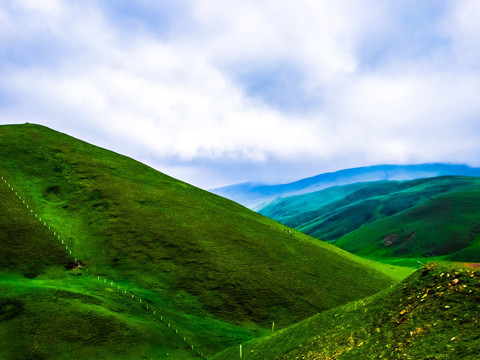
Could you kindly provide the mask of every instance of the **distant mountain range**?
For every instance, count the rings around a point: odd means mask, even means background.
[[[435,163],[431,164],[403,165],[380,165],[347,169],[318,175],[290,183],[284,184],[269,185],[265,184],[248,182],[212,189],[210,191],[218,195],[228,198],[245,206],[253,210],[257,210],[272,201],[281,197],[310,193],[335,186],[364,182],[368,182],[386,180],[410,180],[448,175],[471,176],[480,177],[480,168],[475,168],[464,165],[452,164]]]
[[[430,261],[435,257],[445,260],[480,262],[480,177],[442,176],[431,178],[403,181],[388,181],[366,182],[333,187],[315,192],[277,199],[259,210],[260,213],[311,236],[330,242],[350,252],[373,259],[388,262],[414,265],[418,261],[422,262]]]

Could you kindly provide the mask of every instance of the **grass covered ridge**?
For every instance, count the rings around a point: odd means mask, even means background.
[[[477,267],[472,267],[465,264],[431,264],[424,266],[401,283],[374,296],[329,310],[271,335],[243,344],[244,359],[252,360],[267,359],[273,360],[314,359],[344,359],[477,359],[480,352],[480,336],[478,332],[480,317],[480,273]],[[215,360],[233,359],[238,357],[239,348],[235,347],[215,356]]]

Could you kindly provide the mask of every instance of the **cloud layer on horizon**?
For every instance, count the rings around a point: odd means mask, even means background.
[[[382,163],[457,162],[480,165],[480,61],[480,24],[474,17],[480,10],[478,1],[375,1],[371,0],[311,1],[235,1],[191,0],[154,2],[146,0],[99,1],[21,0],[0,0],[0,123],[40,123],[144,161],[163,171],[197,185],[209,187],[247,180],[286,181],[342,168]]]

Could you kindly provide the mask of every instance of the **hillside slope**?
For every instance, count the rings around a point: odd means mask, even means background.
[[[111,285],[77,274],[64,274],[57,268],[55,277],[52,270],[37,279],[28,279],[10,274],[0,273],[0,287],[2,291],[0,295],[0,359],[152,359],[192,359],[197,358],[197,354],[191,350],[190,345],[158,319],[146,313],[144,308],[119,292],[113,291]]]
[[[314,316],[300,323],[262,338],[243,344],[244,359],[253,360],[286,360],[303,359],[307,360],[328,359],[332,360],[385,359],[477,359],[480,352],[480,337],[478,331],[480,316],[479,306],[480,298],[480,274],[477,263],[471,267],[459,264],[429,264],[413,274],[398,285],[369,298],[345,305]],[[235,347],[217,355],[214,360],[224,360],[238,358],[239,348]]]
[[[445,176],[441,177],[401,182],[390,181],[367,183],[361,183],[331,188],[319,192],[280,199],[263,208],[260,213],[317,238],[329,241],[344,249],[363,256],[390,261],[392,257],[412,257],[444,256],[461,261],[479,261],[480,210],[480,179],[471,177]]]
[[[49,229],[31,208],[26,205],[2,179],[0,183],[0,290],[0,359],[116,359],[151,358],[194,359],[204,349],[212,353],[242,339],[248,339],[258,332],[219,321],[190,316],[182,322],[167,308],[158,294],[121,279],[114,283],[102,276],[93,275],[86,267],[79,268],[73,257],[57,237],[54,229]],[[192,344],[201,344],[198,351],[191,348]]]
[[[398,281],[406,272],[392,267],[365,260],[286,228],[235,203],[173,179],[131,159],[88,144],[44,127],[29,125],[0,127],[0,163],[3,176],[33,212],[23,208],[20,223],[7,201],[2,204],[6,220],[1,223],[2,242],[12,258],[0,268],[36,280],[43,276],[53,281],[72,261],[73,257],[83,264],[81,275],[86,271],[129,291],[144,298],[144,306],[161,309],[163,315],[195,344],[200,344],[208,355],[231,345],[255,336],[274,321],[281,326],[286,326],[313,314],[377,292]],[[51,293],[44,283],[29,283],[18,279],[18,294],[8,295],[6,309],[10,300],[32,305],[35,291]],[[67,250],[60,248],[56,253],[31,255],[33,248],[46,241],[45,253],[54,248],[51,233],[62,239]],[[16,329],[13,320],[0,322],[0,331],[7,333]],[[46,225],[39,231],[31,221],[36,213]],[[108,297],[101,299],[106,310],[97,309],[102,314],[113,306]],[[80,306],[88,311],[88,300],[75,301],[71,306]],[[91,280],[85,280],[85,292],[93,292]],[[11,250],[23,242],[27,252]],[[81,334],[75,333],[70,340],[74,344]],[[47,321],[42,327],[49,328],[57,325]],[[75,327],[73,317],[64,325]],[[53,309],[43,310],[46,320]],[[10,236],[21,228],[22,236]],[[169,342],[165,341],[163,350],[169,351]],[[139,322],[148,321],[135,315]],[[23,297],[24,290],[33,291]],[[170,352],[176,350],[174,341]],[[28,318],[21,320],[23,327]],[[40,336],[37,341],[47,341]],[[151,349],[148,356],[156,353]],[[45,233],[48,224],[50,233]],[[67,298],[77,298],[67,294]]]
[[[51,232],[46,229],[30,212],[22,202],[6,184],[3,178],[0,182],[0,237],[1,241],[0,252],[0,269],[4,271],[10,271],[19,273],[28,278],[34,278],[48,270],[49,268],[69,263],[70,258],[65,250]]]
[[[480,177],[480,168],[472,168],[465,165],[443,164],[437,164],[399,165],[379,165],[340,170],[335,172],[326,173],[303,179],[291,183],[271,185],[247,182],[210,190],[214,193],[225,197],[235,201],[257,211],[271,202],[282,197],[286,197],[303,194],[311,193],[332,187],[365,182],[421,179],[448,175],[469,176]]]

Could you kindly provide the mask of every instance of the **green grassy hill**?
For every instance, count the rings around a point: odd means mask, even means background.
[[[285,327],[314,314],[375,293],[395,283],[410,271],[363,259],[299,233],[230,201],[171,178],[131,159],[91,145],[41,126],[28,125],[0,126],[0,173],[15,191],[0,183],[1,208],[0,233],[1,238],[0,315],[0,355],[19,359],[48,358],[85,358],[87,353],[96,358],[163,358],[182,359],[195,358],[199,352],[208,357],[227,347],[260,336],[274,320],[280,327]],[[75,259],[84,265],[80,268],[71,268]]]
[[[459,264],[428,264],[397,285],[371,297],[326,311],[285,329],[242,345],[243,359],[252,360],[284,360],[303,359],[308,360],[327,359],[331,360],[386,359],[477,359],[480,352],[480,337],[478,330],[480,319],[480,274],[477,263],[472,267]],[[235,359],[239,357],[239,347],[234,347],[214,357],[215,360]]]
[[[321,192],[280,199],[261,210],[261,213],[317,238],[329,241],[346,250],[367,257],[384,261],[397,261],[394,259],[411,258],[407,262],[411,264],[423,257],[441,257],[458,261],[480,261],[480,179],[471,177],[446,176],[402,182],[391,181],[385,182],[363,183],[331,188]]]

